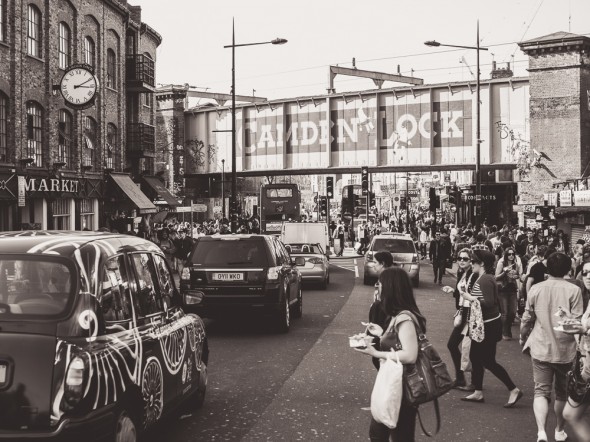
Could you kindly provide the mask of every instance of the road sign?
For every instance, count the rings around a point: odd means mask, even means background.
[[[204,204],[193,203],[192,206],[192,211],[197,212],[207,212],[207,206]]]
[[[392,195],[392,203],[393,207],[400,207],[401,201],[400,194],[398,193],[396,193]]]

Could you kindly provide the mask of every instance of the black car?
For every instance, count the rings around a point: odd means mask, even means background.
[[[208,347],[203,321],[197,315],[184,313],[180,297],[162,251],[152,242],[134,236],[89,232],[31,232],[0,233],[0,439],[15,440],[38,439],[64,441],[135,441],[139,432],[149,427],[182,402],[198,407],[202,405],[207,384]]]
[[[292,258],[282,242],[272,235],[214,235],[199,238],[181,275],[180,287],[187,308],[197,310],[201,316],[217,316],[225,314],[231,310],[242,311],[247,308],[256,310],[271,315],[275,326],[281,332],[288,332],[290,325],[290,318],[301,318],[303,305],[301,276],[297,266],[305,265],[305,258]]]

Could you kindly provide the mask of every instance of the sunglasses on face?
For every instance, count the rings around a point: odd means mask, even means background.
[[[460,257],[459,256],[458,261],[469,262],[470,260],[470,258],[468,257]]]
[[[511,252],[506,254],[508,255],[506,256],[515,256],[515,253]]]

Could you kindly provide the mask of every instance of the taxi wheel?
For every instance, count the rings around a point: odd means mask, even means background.
[[[137,442],[137,430],[134,422],[126,411],[122,410],[118,415],[117,418],[114,431],[114,436],[113,440],[116,442]]]
[[[285,293],[282,298],[280,309],[278,313],[277,324],[277,331],[281,333],[288,333],[290,326],[290,312],[289,299]]]
[[[302,317],[303,311],[303,298],[301,286],[300,285],[298,292],[298,300],[297,302],[293,307],[292,317],[297,319]]]
[[[194,409],[198,409],[202,407],[204,403],[206,394],[208,373],[207,372],[207,366],[205,362],[201,362],[201,364],[198,382],[198,387],[190,400],[191,404],[190,404]]]

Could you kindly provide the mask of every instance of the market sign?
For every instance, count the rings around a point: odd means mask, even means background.
[[[590,190],[583,190],[579,191],[573,191],[573,202],[575,206],[590,207]]]
[[[45,178],[25,178],[25,191],[30,192],[59,192],[78,193],[80,189],[80,184],[79,180],[75,179]]]

